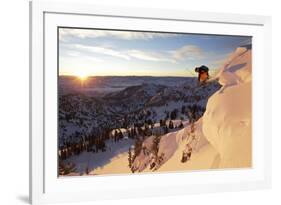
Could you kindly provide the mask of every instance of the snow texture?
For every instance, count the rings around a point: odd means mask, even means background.
[[[209,98],[206,110],[203,117],[203,132],[207,139],[219,153],[220,159],[219,167],[230,168],[249,167],[251,166],[252,158],[251,154],[252,134],[251,130],[252,124],[251,105],[252,87],[251,68],[252,66],[251,61],[252,53],[250,49],[244,48],[238,48],[222,68],[218,75],[219,82],[223,85],[222,88]]]

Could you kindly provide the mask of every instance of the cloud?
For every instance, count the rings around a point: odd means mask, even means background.
[[[74,57],[93,56],[93,54],[101,54],[103,55],[115,57],[125,60],[137,59],[146,61],[161,62],[167,62],[174,63],[176,62],[169,53],[164,53],[151,51],[137,50],[138,49],[130,50],[119,50],[108,47],[100,46],[91,46],[80,44],[68,44],[66,48],[66,52],[65,54],[70,57]]]
[[[134,49],[128,50],[124,49],[124,50],[117,49],[109,46],[101,46],[103,45],[96,46],[92,46],[81,44],[66,44],[66,55],[76,57],[86,55],[91,57],[96,54],[109,56],[114,57],[125,60],[129,60],[136,59],[145,61],[158,62],[176,63],[181,61],[190,60],[196,60],[204,58],[204,53],[202,49],[196,46],[192,45],[186,45],[175,50],[170,50],[163,52],[159,51]]]
[[[70,57],[81,57],[81,53],[76,51],[75,51],[70,50],[66,52],[66,55]]]
[[[117,51],[110,48],[106,48],[101,46],[88,46],[80,44],[74,44],[73,46],[74,48],[79,50],[83,52],[83,51],[95,53],[100,54],[107,55],[120,58],[127,60],[130,60],[130,56],[127,55],[122,53],[122,51]]]
[[[172,54],[175,59],[180,60],[186,60],[184,59],[190,60],[194,60],[203,58],[204,56],[203,50],[199,47],[194,45],[186,45],[173,51],[171,51]]]
[[[67,60],[75,60],[79,59],[79,61],[84,61],[85,63],[85,61],[89,62],[98,63],[104,62],[105,61],[100,58],[94,57],[92,55],[88,55],[84,53],[76,51],[69,50],[68,52],[67,50],[63,56],[61,56],[61,59],[69,61]]]
[[[203,56],[203,52],[201,48],[197,46],[193,45],[186,45],[172,52],[174,58],[179,60],[190,59],[195,59],[202,58]]]
[[[129,52],[128,50],[128,55],[135,58],[142,60],[158,62],[170,62],[175,63],[174,59],[171,59],[171,57],[160,53],[148,51],[134,50],[130,50]]]
[[[59,33],[59,39],[64,42],[67,37],[71,37],[82,38],[82,39],[87,38],[111,37],[119,39],[128,40],[146,40],[156,38],[176,37],[179,34],[158,33],[148,32],[142,32],[122,31],[113,31],[105,30],[85,29],[78,29],[60,28]]]

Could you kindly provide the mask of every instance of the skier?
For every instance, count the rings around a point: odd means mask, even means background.
[[[201,67],[196,67],[195,70],[196,73],[197,71],[199,75],[198,76],[198,82],[201,84],[205,83],[209,78],[209,72],[208,74],[209,68],[207,66],[203,65],[199,66]]]

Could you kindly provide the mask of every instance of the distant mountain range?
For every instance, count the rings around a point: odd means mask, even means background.
[[[62,145],[67,142],[79,141],[83,135],[90,133],[94,133],[98,136],[105,129],[113,129],[133,126],[135,123],[141,124],[149,120],[154,123],[158,123],[162,119],[170,118],[171,112],[176,113],[175,119],[180,119],[185,120],[188,116],[183,112],[184,108],[195,104],[199,106],[201,114],[203,114],[208,98],[221,87],[215,80],[207,85],[199,86],[196,78],[186,77],[94,77],[88,78],[86,83],[82,88],[79,81],[73,77],[60,76],[59,81],[59,144]]]

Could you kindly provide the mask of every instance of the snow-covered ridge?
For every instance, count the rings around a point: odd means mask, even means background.
[[[250,48],[240,47],[232,54],[220,71],[217,76],[219,82],[222,86],[220,90],[210,97],[208,101],[206,111],[202,119],[203,123],[203,132],[207,139],[219,153],[220,161],[219,167],[250,167],[252,159],[251,153],[252,135],[251,129],[252,125],[252,114],[251,112],[252,108],[251,104],[252,100],[251,98],[252,94],[252,79],[251,74],[252,62],[251,64],[252,52]]]

